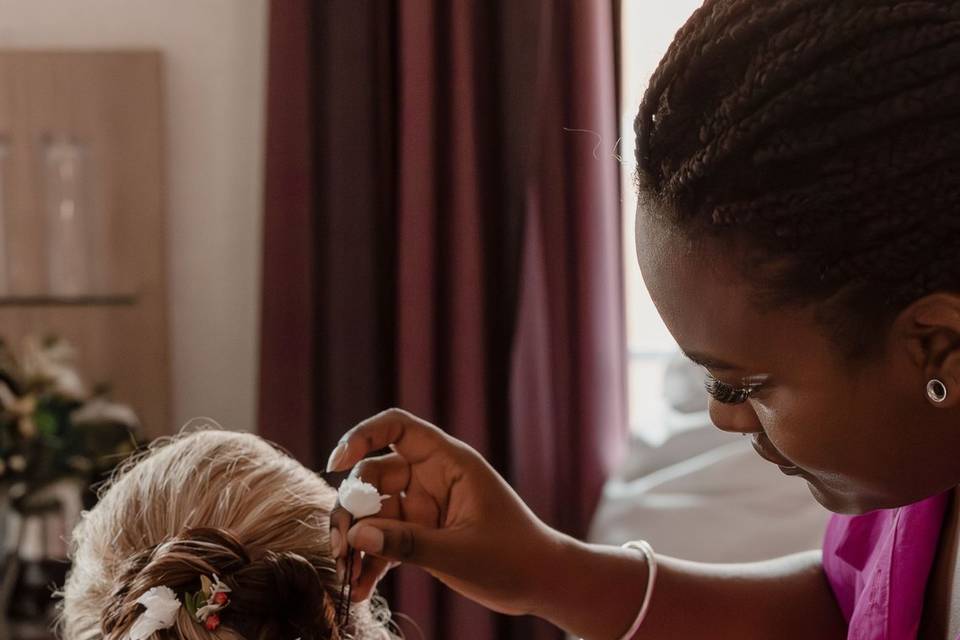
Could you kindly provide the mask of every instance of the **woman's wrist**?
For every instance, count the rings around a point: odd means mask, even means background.
[[[532,613],[576,636],[590,640],[611,640],[619,638],[631,627],[646,593],[649,571],[645,555],[634,550],[602,545],[588,544],[558,533],[542,560],[541,576],[534,599],[535,605]]]

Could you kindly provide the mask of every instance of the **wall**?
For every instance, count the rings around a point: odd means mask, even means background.
[[[173,429],[195,415],[209,416],[232,428],[254,429],[258,351],[265,66],[267,31],[267,0],[0,0],[0,48],[148,48],[161,50],[165,55],[167,132],[168,280],[170,311]]]

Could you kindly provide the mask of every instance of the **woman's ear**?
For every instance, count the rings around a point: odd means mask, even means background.
[[[934,293],[926,296],[914,302],[898,316],[896,323],[902,328],[899,334],[905,338],[908,351],[913,362],[923,374],[925,386],[930,380],[940,380],[946,389],[946,398],[938,403],[929,397],[930,402],[939,407],[960,406],[960,294],[946,293]],[[917,392],[927,394],[927,388],[920,388]],[[934,389],[934,395],[941,389]]]

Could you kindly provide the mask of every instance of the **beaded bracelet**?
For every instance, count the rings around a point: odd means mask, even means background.
[[[648,576],[647,585],[643,601],[640,609],[634,621],[629,629],[619,640],[631,640],[638,630],[646,616],[650,603],[656,577],[657,567],[656,558],[652,546],[644,540],[638,540],[628,542],[623,544],[621,548],[634,549],[641,551],[646,556],[648,567]]]

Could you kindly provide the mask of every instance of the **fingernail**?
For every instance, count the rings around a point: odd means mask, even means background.
[[[344,560],[342,558],[337,560],[336,567],[337,578],[338,582],[342,583],[344,579],[346,568]]]
[[[347,442],[341,442],[332,452],[328,460],[326,471],[329,472],[337,470],[340,463],[347,452],[348,444]]]
[[[335,558],[339,558],[341,553],[342,535],[338,529],[333,528],[330,533],[330,540],[332,556]]]
[[[382,531],[370,526],[360,526],[348,533],[348,540],[353,547],[368,553],[378,554],[382,552],[384,544],[384,535]]]

